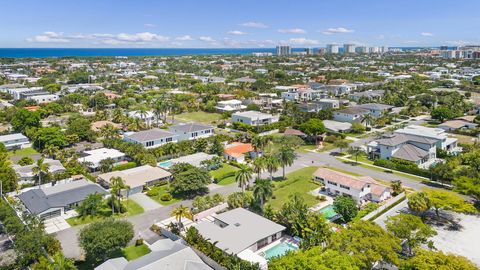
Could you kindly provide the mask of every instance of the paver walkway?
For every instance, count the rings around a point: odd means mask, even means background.
[[[133,200],[137,203],[143,208],[145,212],[148,211],[154,210],[158,208],[162,207],[162,205],[158,203],[146,195],[142,193],[137,193],[139,194],[135,194],[128,197]]]

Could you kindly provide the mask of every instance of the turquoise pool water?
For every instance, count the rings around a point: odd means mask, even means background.
[[[170,160],[166,161],[165,161],[158,163],[158,166],[163,168],[168,169],[172,166],[172,161]]]
[[[275,257],[284,255],[287,251],[293,250],[297,250],[299,249],[298,246],[295,245],[290,243],[280,243],[276,245],[265,251],[265,257],[267,260],[272,258]]]
[[[334,209],[332,204],[327,206],[319,210],[318,212],[322,213],[327,219],[330,219],[336,216],[337,216],[337,214]]]

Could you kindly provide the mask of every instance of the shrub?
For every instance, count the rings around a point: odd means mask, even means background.
[[[173,199],[172,195],[170,193],[166,193],[162,195],[160,199],[165,202],[165,201],[169,201]]]
[[[147,196],[152,197],[158,196],[159,194],[158,190],[152,189],[153,190],[148,190],[146,193]]]
[[[136,239],[135,244],[135,246],[139,246],[143,245],[144,240],[142,239],[144,238],[138,238],[140,239]]]
[[[395,159],[393,160],[387,160],[377,159],[374,161],[374,165],[382,167],[393,170],[397,170],[403,172],[417,175],[425,177],[430,177],[430,171],[418,167],[415,163],[408,161]]]
[[[338,139],[337,137],[333,135],[328,135],[330,136],[326,136],[324,139],[325,142],[329,143],[333,143]]]

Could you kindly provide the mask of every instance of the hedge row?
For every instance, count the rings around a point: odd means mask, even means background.
[[[392,160],[376,159],[373,165],[374,165],[386,168],[416,175],[424,177],[430,177],[431,173],[427,170],[420,168],[413,162],[402,160],[397,160],[399,159]]]

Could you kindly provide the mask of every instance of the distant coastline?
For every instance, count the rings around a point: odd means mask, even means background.
[[[50,58],[73,57],[107,57],[126,56],[131,57],[154,56],[176,56],[199,55],[246,55],[255,52],[266,52],[275,53],[275,48],[0,48],[0,58]],[[420,49],[419,47],[403,47],[404,50],[409,50]],[[302,48],[294,48],[293,52],[299,52],[305,50]]]

